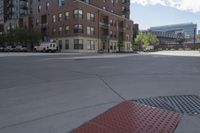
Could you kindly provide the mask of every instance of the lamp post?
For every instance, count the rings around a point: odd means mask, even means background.
[[[99,39],[100,41],[100,32],[99,34],[100,30],[99,31],[100,24],[99,26],[100,22],[99,23],[100,19],[99,16],[100,18],[99,11],[100,13],[99,8],[97,12],[98,14],[98,52],[99,50],[100,45],[99,47],[100,43],[99,45],[100,42]]]
[[[194,43],[194,50],[196,50],[196,45],[195,47],[196,43],[196,28],[194,28],[194,41],[193,39]]]
[[[98,51],[97,49],[98,52],[100,47],[99,44],[100,46],[100,40],[99,42],[100,38],[100,29],[99,31],[100,23],[100,14],[99,16],[100,12],[98,8],[97,12],[94,13],[97,14],[97,19],[98,23],[97,21],[98,28],[97,26],[98,39],[98,49],[97,47]]]

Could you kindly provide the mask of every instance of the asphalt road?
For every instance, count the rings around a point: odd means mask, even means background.
[[[200,95],[200,57],[182,57],[151,55],[138,55],[91,58],[87,56],[84,58],[64,56],[40,56],[18,57],[0,57],[0,133],[65,133],[77,127],[124,100],[129,100],[157,96],[166,96],[191,94]],[[199,125],[200,121],[200,117],[188,116],[184,116],[180,124],[177,128],[176,133],[199,133],[200,129]]]

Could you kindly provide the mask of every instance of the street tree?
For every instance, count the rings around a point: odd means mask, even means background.
[[[4,34],[0,34],[0,46],[3,46],[5,44],[6,40],[6,35],[3,33]]]
[[[16,45],[16,44],[20,45],[24,45],[24,46],[28,47],[29,50],[32,50],[35,43],[36,45],[41,39],[41,35],[36,32],[30,29],[20,28],[15,28],[17,29],[13,29],[5,33],[0,35],[0,44]]]
[[[159,41],[157,37],[154,35],[150,33],[144,33],[146,34],[141,34],[137,35],[136,40],[135,38],[135,42],[139,47],[140,48],[145,49],[149,46],[157,46]]]

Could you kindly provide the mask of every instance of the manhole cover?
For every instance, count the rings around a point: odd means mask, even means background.
[[[156,98],[148,98],[133,100],[136,102],[147,105],[160,108],[163,109],[170,110],[171,111],[175,111],[173,107],[172,107],[164,101],[158,97],[154,97]]]
[[[173,133],[179,122],[181,118],[181,114],[174,112],[148,106],[134,102],[124,102],[114,107],[92,120],[91,120],[78,128],[72,131],[71,133]]]
[[[192,115],[196,115],[200,114],[200,97],[199,97],[195,95],[184,95],[180,96],[173,96],[159,97],[164,100],[172,106],[177,110],[178,110],[182,113],[184,113]]]
[[[199,115],[200,113],[200,97],[195,95],[183,95],[179,96],[163,96],[151,98],[139,99],[133,101],[147,105],[164,109],[172,111],[176,111],[182,113],[192,115]]]

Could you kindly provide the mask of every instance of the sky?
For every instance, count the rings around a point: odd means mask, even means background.
[[[147,29],[154,26],[159,26],[172,24],[187,23],[193,23],[198,24],[198,29],[200,29],[200,0],[131,0],[131,18],[134,22],[139,24],[140,25],[140,29]]]

